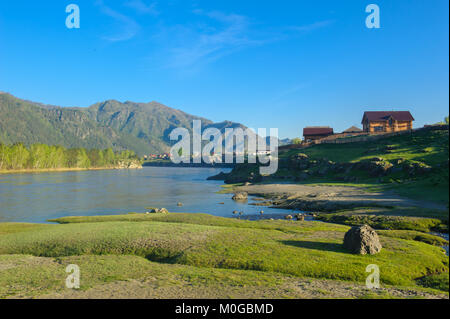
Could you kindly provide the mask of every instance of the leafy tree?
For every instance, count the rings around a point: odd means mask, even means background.
[[[26,168],[30,154],[26,147],[22,144],[21,143],[17,143],[10,147],[9,154],[9,168],[12,169],[21,169]]]
[[[44,144],[34,144],[27,148],[23,143],[18,143],[11,145],[0,144],[0,170],[23,169],[41,169],[68,168],[113,167],[117,165],[119,160],[123,162],[137,161],[138,158],[134,151],[127,150],[116,153],[110,148],[103,150],[95,149],[87,150],[83,148],[77,148],[67,149],[61,146],[51,146]]]
[[[107,166],[114,166],[116,163],[115,159],[115,155],[112,149],[110,148],[107,149],[103,151],[103,155],[106,167]]]

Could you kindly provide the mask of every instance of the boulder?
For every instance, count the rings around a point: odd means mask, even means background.
[[[428,173],[432,170],[432,167],[424,163],[416,161],[405,161],[403,164],[404,169],[406,170],[411,177],[415,177],[417,175],[422,175]]]
[[[289,166],[292,168],[303,170],[303,169],[307,169],[309,166],[309,158],[306,154],[300,153],[291,157],[290,160]]]
[[[153,208],[150,213],[162,213],[166,214],[169,213],[167,209],[165,208]]]
[[[244,201],[248,199],[248,193],[244,192],[237,192],[237,194],[236,192],[232,198],[233,200],[238,201]]]
[[[364,255],[367,254],[376,254],[380,252],[382,248],[379,238],[377,234],[374,229],[367,225],[361,226],[354,226],[345,234],[344,239],[344,248],[345,248],[353,253]]]

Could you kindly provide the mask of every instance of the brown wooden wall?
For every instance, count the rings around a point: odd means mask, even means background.
[[[372,133],[381,132],[396,132],[408,130],[412,130],[413,126],[412,121],[393,121],[391,126],[388,121],[382,121],[380,122],[374,122],[364,123],[363,128],[364,131]]]

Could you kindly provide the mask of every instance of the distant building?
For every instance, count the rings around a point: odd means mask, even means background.
[[[317,127],[307,127],[303,129],[303,134],[305,142],[308,142],[321,139],[329,136],[334,134],[333,128],[326,126],[319,126]]]
[[[409,111],[372,111],[368,112],[365,112],[362,119],[363,129],[366,132],[395,132],[408,130],[412,130],[413,126],[412,122],[415,120]]]
[[[363,131],[363,130],[355,126],[353,126],[349,128],[342,132],[343,133],[347,134],[356,133],[362,133]]]

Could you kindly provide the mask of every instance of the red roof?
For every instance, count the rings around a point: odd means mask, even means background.
[[[364,112],[364,113],[362,121],[362,124],[366,118],[370,121],[388,121],[391,116],[394,120],[401,121],[413,121],[415,120],[409,111],[370,111],[368,112]]]
[[[303,129],[303,136],[320,135],[330,135],[334,134],[333,129],[334,128],[326,127],[307,127]]]

